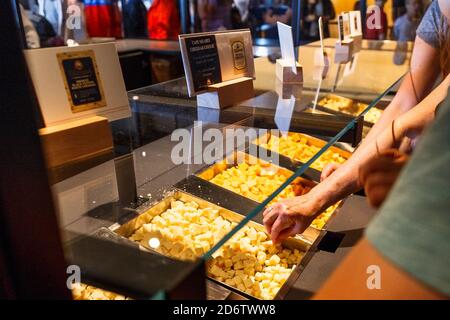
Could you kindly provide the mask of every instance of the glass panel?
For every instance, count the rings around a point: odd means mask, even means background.
[[[314,44],[300,48],[299,62],[303,65],[304,84],[281,85],[275,76],[275,63],[267,58],[256,58],[255,97],[232,107],[220,110],[197,107],[196,98],[188,98],[185,79],[181,78],[128,92],[133,117],[111,125],[122,137],[129,136],[131,143],[126,146],[116,142],[116,157],[53,185],[68,261],[82,268],[82,282],[120,294],[114,295],[83,286],[76,288],[77,298],[153,298],[170,297],[173,282],[196,274],[199,264],[206,262],[207,298],[227,297],[233,290],[243,297],[265,299],[282,298],[289,289],[286,280],[300,272],[312,254],[311,248],[343,202],[339,202],[320,215],[304,233],[291,238],[278,245],[273,244],[262,223],[262,213],[267,206],[279,200],[305,194],[320,181],[320,171],[330,162],[341,163],[347,160],[362,138],[360,134],[376,121],[376,116],[367,117],[373,109],[386,106],[387,94],[393,91],[397,82],[408,69],[407,65],[394,65],[394,51],[363,48],[348,64],[334,64],[334,48],[326,47],[329,64],[326,68],[314,66],[319,48]],[[124,259],[132,268],[123,266]],[[161,265],[169,266],[161,272]],[[86,247],[97,248],[90,252]]]

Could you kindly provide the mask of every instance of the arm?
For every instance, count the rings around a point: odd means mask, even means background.
[[[435,62],[438,56],[438,51],[417,37],[411,65],[411,76],[406,76],[396,96],[383,113],[382,117],[372,129],[364,141],[351,158],[329,177],[314,188],[306,195],[283,201],[269,211],[264,211],[264,220],[267,230],[275,241],[291,234],[303,232],[317,215],[339,200],[361,189],[358,177],[359,167],[377,154],[377,144],[380,151],[396,146],[409,130],[422,127],[434,117],[434,112],[438,99],[442,100],[447,93],[446,86],[448,87],[448,77],[440,87],[440,95],[435,97],[431,96],[417,107],[415,112],[406,116],[402,119],[396,120],[394,128],[396,131],[395,136],[398,140],[393,142],[391,127],[392,121],[398,118],[412,108],[429,93],[439,72]]]
[[[268,208],[264,213],[264,223],[275,244],[292,235],[301,233],[309,226],[316,216],[341,199],[362,188],[359,176],[360,168],[374,158],[380,153],[391,148],[398,148],[405,137],[414,136],[422,131],[434,118],[436,106],[446,97],[450,81],[450,74],[429,96],[413,109],[394,120],[365,146],[363,150],[359,149],[351,158],[328,178],[319,184],[305,195],[282,201]]]
[[[382,256],[364,237],[338,267],[313,298],[314,299],[446,299],[446,298],[415,279]],[[379,266],[381,283],[381,288],[369,290],[367,284],[371,275],[366,268],[372,265]]]

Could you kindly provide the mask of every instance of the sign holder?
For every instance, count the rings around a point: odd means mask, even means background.
[[[253,98],[254,96],[253,78],[247,77],[243,77],[237,79],[231,80],[208,86],[207,88],[207,92],[203,93],[197,95],[197,103],[198,107],[217,109],[222,109],[236,104],[243,101]]]
[[[68,178],[87,169],[114,158],[112,133],[107,118],[98,116],[77,120],[62,124],[43,128],[39,130],[45,159],[48,170],[50,183],[53,184]]]
[[[338,16],[338,20],[339,38],[335,45],[335,63],[345,63],[349,62],[352,58],[354,53],[354,40],[350,36],[350,22],[349,13],[343,12]]]
[[[25,55],[45,123],[45,127],[39,130],[41,141],[51,184],[56,183],[97,165],[114,158],[112,133],[109,122],[129,117],[131,113],[117,53],[114,43],[26,50]]]
[[[198,108],[222,109],[254,97],[253,81],[255,72],[254,73],[253,51],[251,34],[249,29],[236,30],[180,35],[179,39],[188,90],[190,97],[196,96]]]
[[[292,28],[284,23],[277,22],[278,31],[282,56],[282,59],[276,59],[276,75],[279,80],[283,83],[303,83],[303,67],[296,61],[295,54],[293,39],[292,34]]]

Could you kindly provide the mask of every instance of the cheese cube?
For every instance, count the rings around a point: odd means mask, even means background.
[[[228,269],[230,269],[232,267],[233,263],[231,259],[226,259],[224,262],[225,267]]]
[[[227,279],[226,278],[225,283],[230,286],[235,286],[236,284],[235,280],[232,278],[231,279]]]
[[[214,265],[210,268],[210,272],[213,276],[217,277],[221,276],[222,272],[222,269],[217,266],[218,265]]]
[[[240,270],[244,268],[244,266],[242,262],[243,261],[238,261],[233,265],[235,266],[233,266],[235,270]]]
[[[281,259],[278,257],[279,256],[275,254],[271,256],[269,260],[266,261],[266,265],[270,266],[274,266],[278,264],[278,262],[279,264]]]
[[[251,276],[249,275],[254,275],[255,273],[255,269],[253,268],[244,268],[244,272],[245,274]]]
[[[263,263],[264,263],[267,257],[265,253],[266,252],[261,251],[257,253],[257,258],[258,262]]]

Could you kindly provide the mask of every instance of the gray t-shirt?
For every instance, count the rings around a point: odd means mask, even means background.
[[[397,19],[395,22],[394,27],[394,35],[395,39],[402,42],[407,41],[414,41],[416,36],[416,29],[418,28],[419,22],[417,21],[411,21],[406,14]]]
[[[441,104],[434,124],[426,131],[408,164],[404,169],[382,207],[378,215],[368,228],[366,234],[369,241],[388,259],[415,278],[445,295],[450,296],[450,125],[450,96]]]
[[[442,13],[437,0],[434,0],[430,5],[423,18],[416,32],[419,37],[427,43],[437,49],[440,49],[441,45],[442,39],[445,39],[449,26],[446,17]]]

